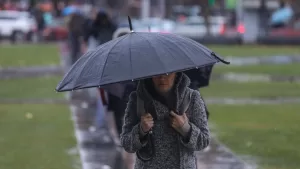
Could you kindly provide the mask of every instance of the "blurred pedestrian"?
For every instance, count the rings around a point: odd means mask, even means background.
[[[111,40],[112,40],[113,33],[115,32],[116,28],[116,27],[111,20],[110,21],[108,14],[103,11],[99,11],[96,15],[95,19],[91,22],[89,27],[85,31],[84,41],[87,45],[89,38],[94,38],[97,42],[98,44],[96,45],[100,45]]]
[[[84,16],[82,16],[79,12],[75,11],[70,15],[70,19],[68,25],[68,29],[69,31],[68,36],[68,40],[69,46],[71,50],[71,57],[72,63],[75,63],[81,55],[82,54],[81,45],[84,34]]]
[[[40,5],[36,5],[34,9],[32,9],[32,12],[35,18],[37,25],[37,32],[39,40],[43,40],[43,32],[46,26],[46,23],[44,19],[44,13],[40,7],[38,6]]]
[[[118,134],[120,135],[122,131],[122,128],[124,116],[126,105],[128,101],[129,95],[132,92],[136,90],[136,83],[134,82],[129,82],[125,83],[120,83],[116,84],[108,85],[104,88],[108,93],[108,110],[112,110],[114,114],[114,118],[117,129]],[[128,28],[118,28],[113,34],[113,39],[123,36],[131,32]]]
[[[85,51],[91,50],[97,47],[97,46],[109,41],[113,39],[113,33],[115,32],[116,28],[112,21],[109,18],[107,14],[103,11],[99,11],[99,10],[95,8],[91,10],[91,15],[84,20],[84,37],[83,39]],[[104,95],[104,90],[101,88],[99,88],[99,92],[101,97],[97,98],[99,99],[97,103],[98,103],[97,117],[96,122],[97,128],[101,128],[104,127],[104,112],[103,105],[107,105],[108,103],[109,110],[112,110],[111,107],[114,107],[113,111],[115,114],[118,113],[120,114],[124,111],[126,103],[121,100],[110,94],[108,94],[108,101]],[[120,134],[122,126],[122,121],[123,115],[120,120],[119,115],[115,116],[117,128]]]

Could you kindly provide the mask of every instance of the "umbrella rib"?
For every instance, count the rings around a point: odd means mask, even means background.
[[[190,42],[194,45],[197,46],[202,46],[200,47],[209,53],[210,54],[205,54],[207,53],[203,52],[204,54],[204,57],[205,55],[207,59],[208,58],[216,60],[216,57],[212,55],[215,53],[209,49],[205,46],[189,38],[179,36],[175,35],[176,36],[184,40],[186,40]],[[219,60],[216,61],[219,62]]]
[[[139,35],[144,39],[146,40],[144,41],[147,41],[149,45],[150,47],[151,45],[151,47],[154,51],[156,55],[156,56],[159,60],[161,64],[165,71],[165,73],[169,73],[164,64],[160,58],[160,56],[158,56],[157,52],[153,46],[150,42],[150,41],[146,39],[148,38],[146,38],[140,34]]]
[[[76,87],[73,88],[77,88],[77,86],[78,85],[76,85],[78,80],[81,75],[87,64],[91,59],[92,58],[95,56],[97,56],[98,51],[102,50],[103,48],[104,47],[110,43],[108,42],[99,46],[95,49],[93,49],[95,50],[90,52],[94,53],[87,59],[83,65],[84,65],[80,72],[76,78],[77,79],[75,83],[74,83],[76,86]],[[107,59],[107,57],[105,62],[106,64]],[[123,37],[123,40],[125,37],[127,36]],[[120,41],[116,42],[116,45],[118,42]],[[114,44],[113,48],[115,46]]]
[[[186,57],[196,66],[197,66],[193,60],[184,52],[183,52]],[[179,45],[178,45],[172,41],[168,39],[168,41],[176,46],[177,48],[182,49]],[[159,34],[157,35],[161,36],[166,37],[164,36]],[[172,53],[168,50],[170,54]],[[163,38],[166,39],[168,38]],[[182,50],[182,51],[183,51],[184,50]]]
[[[103,48],[105,46],[109,44],[107,43],[104,44],[99,46],[93,51],[91,51],[92,55],[85,61],[81,70],[79,74],[78,75],[77,77],[76,75],[76,80],[74,84],[76,86],[78,86],[76,85],[78,80],[81,75],[87,64],[91,59],[92,58],[95,56],[96,56],[97,52]],[[87,54],[88,53],[84,54],[83,56]],[[74,87],[76,88],[78,87],[76,87]],[[98,48],[100,49],[97,49]]]
[[[205,55],[208,56],[211,58],[215,58],[212,56],[212,51],[205,46],[200,43],[197,42],[189,38],[180,36],[174,34],[174,36],[175,36],[181,39],[186,40],[197,46],[198,45],[199,45],[205,50],[211,54],[209,55]]]
[[[81,71],[76,78],[76,80],[74,84],[76,87],[74,88],[77,88],[77,82],[82,73],[85,68],[87,64],[91,59],[92,58],[95,56],[95,53],[93,54],[85,61],[83,65],[84,65],[82,69],[81,70]]]
[[[61,90],[61,88],[65,88],[63,87],[67,85],[68,84],[64,84],[63,86],[60,85],[64,83],[62,82],[64,82],[66,77],[67,77],[72,73],[70,72],[74,69],[74,65],[78,62],[75,62],[71,67],[69,71],[65,74],[62,80],[60,81],[58,87],[59,85]],[[78,59],[82,59],[82,57],[86,57],[87,54],[92,52],[90,51],[88,51],[88,52],[81,56],[81,58]]]
[[[132,55],[131,45],[132,39],[130,36],[129,49],[129,58],[130,62],[129,60],[130,64],[130,72],[132,78],[133,76],[133,69],[132,62],[132,58],[131,53]]]
[[[102,78],[104,73],[104,69],[106,66],[106,65],[109,55],[115,46],[121,42],[123,40],[131,34],[129,34],[125,36],[114,44],[109,51],[105,60],[102,72],[100,78],[100,82],[101,81]],[[99,85],[100,83],[99,81]]]

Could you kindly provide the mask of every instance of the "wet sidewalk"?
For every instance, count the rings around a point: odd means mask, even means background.
[[[109,127],[97,128],[95,127],[97,106],[97,99],[93,96],[92,96],[91,92],[98,92],[92,90],[86,90],[76,91],[70,92],[69,97],[70,103],[70,107],[72,114],[74,123],[75,135],[77,139],[77,142],[82,165],[83,169],[121,169],[122,163],[121,149],[116,146],[115,140],[109,130]]]
[[[75,134],[77,141],[78,149],[83,169],[122,169],[124,165],[121,152],[121,148],[117,146],[116,139],[114,139],[113,135],[108,126],[104,124],[104,127],[96,127],[96,117],[97,109],[98,93],[97,89],[93,88],[93,89],[80,90],[69,92],[65,95],[70,104],[70,109],[72,114],[72,118],[74,122],[74,128]],[[70,68],[70,61],[66,51],[61,51],[62,55],[61,60],[64,72]]]
[[[213,137],[211,141],[210,146],[203,151],[195,153],[197,154],[197,168],[200,169],[256,169],[256,166],[254,162],[250,164],[247,163],[238,157],[233,153],[226,147],[220,143]],[[133,169],[135,160],[135,156],[134,154],[130,154],[123,152],[123,156],[128,169]]]

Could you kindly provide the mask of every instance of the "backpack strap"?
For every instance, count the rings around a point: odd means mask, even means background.
[[[185,97],[182,103],[182,105],[179,111],[181,112],[179,113],[185,113],[189,107],[190,105],[192,96],[194,91],[193,90],[189,92],[186,92]],[[140,117],[141,117],[143,113],[145,113],[144,101],[137,95],[137,116]]]
[[[140,117],[141,117],[143,113],[145,113],[144,101],[138,96],[138,93],[137,96],[137,116]]]
[[[179,112],[180,111],[179,113],[183,113],[182,114],[186,112],[190,105],[193,92],[195,91],[191,90],[188,92],[186,92],[185,96],[182,103],[182,107],[181,105]]]

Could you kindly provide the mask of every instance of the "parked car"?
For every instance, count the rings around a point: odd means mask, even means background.
[[[157,32],[170,33],[173,31],[175,24],[175,22],[171,20],[166,19],[154,18],[149,18],[145,19],[131,19],[134,31],[139,32],[148,32],[150,28],[151,33],[152,32]],[[124,27],[129,28],[129,26],[127,18],[125,19],[120,20],[122,21],[118,21],[118,26],[119,28]]]
[[[169,33],[173,32],[174,26],[175,26],[175,22],[167,19],[153,18],[148,18],[146,19],[135,20],[137,21],[133,22],[134,30],[138,32],[148,32],[149,30],[152,32],[156,32]]]
[[[173,31],[173,33],[191,38],[200,38],[205,37],[208,33],[206,27],[204,18],[200,16],[194,16],[192,17],[188,17],[183,20],[185,21],[178,22],[175,27]],[[226,17],[221,16],[212,16],[209,18],[210,26],[210,31],[211,35],[216,37],[220,36],[227,37],[233,37],[238,36],[243,33],[244,33],[245,30],[243,29],[241,25],[240,25],[236,27],[232,27],[228,26]]]
[[[277,37],[294,38],[300,38],[300,19],[296,21],[293,25],[280,28],[274,28],[269,31],[268,35],[272,37]]]
[[[0,11],[0,35],[2,39],[10,39],[13,43],[16,42],[20,42],[28,40],[29,41],[36,41],[37,38],[36,33],[36,29],[37,25],[35,20],[33,16],[28,12],[10,11]]]
[[[43,36],[44,40],[49,41],[54,41],[63,40],[67,39],[68,35],[68,31],[64,23],[64,20],[60,19],[55,19],[50,25],[45,28],[43,32]]]

